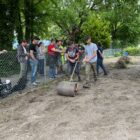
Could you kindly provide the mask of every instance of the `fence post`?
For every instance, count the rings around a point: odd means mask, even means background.
[[[44,81],[45,85],[47,81],[47,70],[46,61],[46,57],[45,55],[44,62]]]

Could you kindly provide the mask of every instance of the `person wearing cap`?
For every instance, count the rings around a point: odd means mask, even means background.
[[[17,51],[17,55],[18,61],[20,64],[20,73],[19,78],[27,77],[27,69],[28,59],[29,53],[27,51],[27,42],[28,41],[24,40],[22,41],[21,42],[21,43],[18,48]]]
[[[29,58],[31,69],[31,82],[33,86],[36,86],[37,85],[36,81],[37,71],[38,62],[37,55],[37,51],[38,43],[40,39],[38,37],[34,37],[32,40],[32,42],[29,47],[30,60]]]
[[[97,57],[97,51],[98,49],[96,44],[94,43],[92,43],[91,38],[89,35],[87,38],[86,36],[85,42],[86,40],[85,51],[85,56],[83,60],[83,61],[85,64],[86,81],[86,82],[83,87],[85,88],[89,88],[91,86],[90,77],[90,71],[92,70],[94,78],[94,81],[97,81],[97,73],[96,69]]]

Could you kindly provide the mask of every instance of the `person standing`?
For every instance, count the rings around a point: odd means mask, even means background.
[[[25,40],[21,41],[21,43],[18,48],[17,53],[18,62],[20,63],[20,72],[19,79],[25,77],[26,79],[27,75],[27,71],[28,59],[29,53],[27,53],[27,42],[28,41]]]
[[[79,52],[79,64],[78,62],[79,69],[81,69],[82,63],[83,57],[84,59],[84,54],[85,50],[84,46],[83,46],[79,44],[77,44],[77,48]]]
[[[56,54],[56,74],[57,76],[60,72],[61,74],[61,68],[60,70],[61,64],[61,53],[60,52],[56,52],[55,56]],[[57,50],[61,50],[60,45],[61,47],[61,40],[57,40],[56,43],[55,47]]]
[[[62,68],[64,68],[65,60],[65,54],[66,49],[63,45],[63,41],[61,41],[60,48],[59,46],[60,50],[63,50],[65,52],[63,53],[61,53],[60,64],[60,72],[63,73],[64,73],[64,69]]]
[[[38,45],[38,50],[37,48],[38,54],[37,52],[38,64],[38,71],[40,75],[44,75],[44,71],[45,61],[45,52],[46,54],[45,48],[42,42],[41,41]]]
[[[87,38],[86,36],[86,40],[85,53],[85,59],[84,57],[83,61],[85,64],[86,81],[86,82],[83,87],[85,88],[89,88],[90,86],[90,74],[91,68],[93,73],[94,79],[94,81],[97,81],[97,73],[96,69],[97,57],[97,46],[96,44],[91,42],[91,38],[89,35]]]
[[[101,46],[101,45],[100,41],[97,46],[98,47],[97,54],[97,73],[99,76],[99,68],[101,67],[104,73],[104,75],[107,75],[107,72],[103,63],[103,57],[104,59],[103,54],[103,50]]]
[[[75,46],[74,42],[70,41],[68,44],[68,47],[66,51],[66,55],[68,64],[69,74],[73,74],[72,73],[76,64],[77,63],[76,70],[75,68],[75,73],[76,73],[78,77],[78,81],[81,81],[80,72],[78,65],[78,63],[79,62],[75,62],[79,60],[79,52],[77,48]]]
[[[31,81],[32,85],[36,86],[37,85],[36,81],[37,71],[38,62],[37,57],[37,51],[38,43],[40,39],[38,37],[34,37],[32,40],[32,42],[29,47],[30,60],[29,58],[31,69]]]
[[[57,58],[56,60],[57,56],[56,58],[56,53],[62,53],[62,51],[58,49],[55,48],[56,42],[54,38],[53,40],[52,38],[51,43],[48,47],[48,54],[49,68],[49,78],[52,79],[56,78],[56,72]]]

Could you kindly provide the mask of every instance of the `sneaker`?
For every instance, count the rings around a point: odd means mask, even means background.
[[[53,80],[55,79],[55,77],[51,77],[48,79]]]
[[[96,78],[94,79],[95,83],[98,79]]]
[[[57,78],[61,75],[56,74],[58,75],[55,75],[55,78]]]
[[[78,77],[78,82],[81,82],[81,77]]]
[[[35,82],[32,83],[33,86],[37,86],[38,84]]]
[[[90,84],[86,83],[83,85],[83,88],[90,88],[91,87]]]

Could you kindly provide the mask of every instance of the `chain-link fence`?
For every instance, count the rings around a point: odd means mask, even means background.
[[[18,63],[17,55],[17,51],[11,51],[7,52],[0,54],[0,96],[2,93],[2,96],[6,94],[12,93],[16,91],[24,91],[24,89],[29,90],[31,90],[35,88],[32,84],[31,81],[31,69],[29,61],[27,65],[28,67],[27,72],[26,76],[27,75],[26,81],[23,81],[26,79],[22,79],[18,76],[20,76],[20,72],[21,70],[19,61]],[[39,71],[37,74],[37,81],[39,86],[38,87],[41,85],[43,85],[49,82],[50,80],[48,76],[48,73],[49,69],[47,63],[48,58],[46,54],[46,56],[44,60],[44,73],[43,75],[39,74]],[[113,57],[118,53],[122,53],[122,50],[120,49],[109,49],[104,51],[104,56],[107,57]],[[65,73],[67,67],[68,66],[64,65]],[[61,76],[63,75],[60,75],[57,77]],[[15,88],[14,89],[14,90],[11,89]]]
[[[16,91],[22,91],[26,89],[27,90],[31,90],[35,88],[36,87],[31,84],[31,68],[29,63],[28,61],[27,68],[27,76],[26,81],[22,78],[18,77],[20,76],[20,63],[18,62],[17,55],[17,51],[11,51],[4,53],[0,54],[0,95],[5,97],[6,96]],[[49,81],[49,79],[47,75],[48,71],[48,66],[46,64],[46,57],[44,60],[44,74],[42,75],[38,73],[37,74],[37,82],[39,86],[45,84]]]
[[[106,49],[108,50],[104,50],[104,55],[106,58],[109,57],[113,57],[117,55],[118,53],[122,53],[122,49]]]
[[[140,48],[138,47],[127,47],[129,48],[121,49],[110,49],[104,50],[104,55],[106,58],[111,57],[128,56],[126,55],[133,56],[140,56]]]

